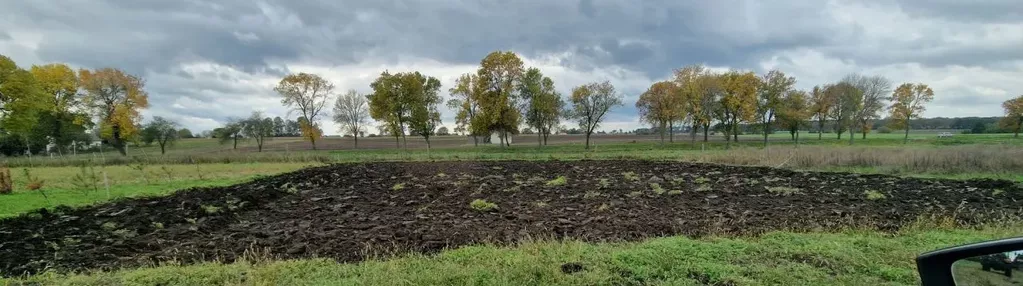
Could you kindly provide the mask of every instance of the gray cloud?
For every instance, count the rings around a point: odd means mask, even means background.
[[[992,0],[965,2],[951,0],[823,1],[666,1],[585,0],[575,1],[385,1],[363,0],[337,1],[295,1],[275,0],[254,3],[242,0],[209,1],[107,0],[61,2],[0,0],[0,54],[33,54],[25,60],[64,62],[91,68],[112,66],[147,75],[155,113],[221,120],[229,116],[244,116],[249,110],[222,107],[228,102],[264,102],[273,95],[265,86],[242,81],[237,74],[183,71],[182,64],[207,62],[235,70],[253,78],[279,78],[295,66],[344,67],[370,62],[382,66],[405,66],[414,60],[429,60],[448,65],[474,65],[491,50],[513,50],[530,59],[555,58],[558,66],[580,73],[660,79],[670,75],[671,70],[690,63],[705,63],[712,66],[761,70],[765,61],[797,51],[814,51],[817,61],[852,63],[836,74],[909,63],[930,69],[965,66],[1020,73],[1018,62],[1023,62],[1023,11],[1017,0]],[[959,103],[980,95],[961,86],[954,90]],[[206,104],[185,110],[166,108],[183,99]],[[638,80],[626,80],[631,84],[620,89],[633,97],[644,88]],[[612,114],[617,121],[635,117],[630,106]],[[989,95],[980,104],[1000,100]],[[266,108],[277,112],[283,109],[276,106]],[[803,62],[789,64],[807,68]]]

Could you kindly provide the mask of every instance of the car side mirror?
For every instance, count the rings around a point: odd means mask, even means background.
[[[923,286],[968,285],[1018,285],[1023,284],[1023,244],[1023,237],[977,243],[948,248],[921,254],[916,260],[921,281]]]

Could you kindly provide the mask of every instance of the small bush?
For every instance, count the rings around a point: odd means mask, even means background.
[[[885,199],[886,197],[884,194],[876,190],[868,190],[864,192],[868,200],[876,200]]]
[[[546,182],[547,187],[548,186],[558,186],[565,185],[567,182],[567,178],[564,176],[560,176],[556,178]]]
[[[395,191],[404,189],[405,188],[405,184],[403,183],[397,183],[391,187],[391,190],[395,190]]]
[[[609,187],[610,186],[610,182],[608,179],[604,178],[603,178],[599,180],[598,184],[601,189],[605,189]]]
[[[883,134],[887,134],[892,133],[892,131],[889,127],[885,126],[883,126],[879,128],[878,127],[877,132]]]
[[[470,207],[475,210],[483,212],[494,210],[498,208],[497,204],[481,199],[475,199],[470,203]]]

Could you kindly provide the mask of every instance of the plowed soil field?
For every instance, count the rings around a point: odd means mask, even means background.
[[[1023,188],[1013,182],[994,180],[961,181],[834,173],[800,172],[780,169],[667,162],[633,161],[507,162],[444,162],[345,164],[311,168],[228,187],[187,189],[165,197],[124,200],[84,208],[44,210],[0,220],[0,275],[11,276],[47,270],[74,271],[138,266],[169,261],[188,263],[213,260],[232,261],[247,252],[283,258],[327,257],[346,262],[363,260],[369,255],[409,252],[428,252],[475,243],[511,243],[526,238],[571,238],[592,241],[633,240],[664,235],[755,234],[773,230],[830,230],[848,226],[871,227],[890,232],[922,217],[950,218],[965,226],[1023,217]],[[477,198],[493,204],[491,210],[470,207]]]

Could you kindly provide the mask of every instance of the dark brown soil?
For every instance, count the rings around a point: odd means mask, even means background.
[[[51,212],[43,210],[0,221],[0,273],[6,277],[45,270],[72,271],[136,266],[165,261],[190,262],[211,260],[232,261],[247,252],[283,258],[328,257],[343,261],[357,261],[372,255],[410,251],[428,252],[475,243],[509,243],[525,238],[573,238],[591,241],[630,240],[663,235],[756,234],[774,230],[826,230],[849,226],[874,227],[886,231],[895,230],[920,217],[952,217],[963,226],[1023,217],[1023,189],[1012,182],[995,180],[964,181],[909,179],[877,175],[799,172],[780,169],[642,161],[512,162],[467,162],[347,164],[311,168],[229,187],[188,189],[165,197],[126,200],[78,209],[61,208]],[[496,204],[496,209],[486,211],[470,208],[470,203],[478,198]],[[884,198],[868,199],[868,192]]]

